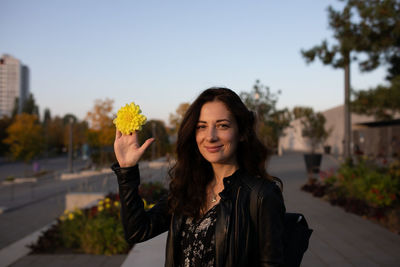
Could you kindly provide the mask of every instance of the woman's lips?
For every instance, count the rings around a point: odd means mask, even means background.
[[[221,145],[219,146],[205,146],[206,150],[211,153],[215,153],[220,151],[223,146]]]

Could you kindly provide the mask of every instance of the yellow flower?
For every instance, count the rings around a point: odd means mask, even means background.
[[[74,214],[73,213],[69,213],[68,215],[68,219],[71,220],[75,219],[74,218]]]
[[[119,206],[119,202],[118,201],[114,201],[114,206],[117,207]]]
[[[106,198],[105,201],[105,203],[109,203],[111,201],[110,198]]]
[[[66,216],[69,212],[69,210],[65,209],[64,212],[64,213]]]
[[[66,217],[63,215],[58,218],[62,221],[65,221]]]
[[[82,215],[83,213],[81,212],[83,211],[77,208],[74,210],[74,213],[78,215]]]
[[[123,107],[121,107],[117,113],[117,118],[114,119],[113,122],[121,133],[127,135],[137,130],[141,130],[143,125],[145,124],[147,119],[144,115],[140,114],[141,112],[140,107],[133,102],[131,104],[127,104]]]
[[[100,200],[98,203],[99,206],[103,205],[104,201],[103,203],[103,200]]]
[[[106,209],[109,209],[111,206],[108,202],[106,205]]]
[[[103,206],[98,206],[98,210],[100,213],[103,209]]]

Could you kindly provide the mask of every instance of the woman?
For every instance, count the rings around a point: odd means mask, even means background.
[[[169,172],[171,178],[169,197],[161,200],[149,211],[144,211],[142,201],[138,193],[138,187],[140,183],[139,172],[137,164],[141,156],[154,139],[147,139],[143,145],[139,146],[136,133],[129,135],[123,135],[117,131],[114,147],[118,163],[112,167],[118,178],[122,210],[121,211],[126,238],[131,243],[142,242],[168,230],[165,266],[279,266],[283,264],[283,222],[285,210],[281,192],[274,179],[266,173],[267,148],[258,140],[255,131],[255,116],[243,103],[238,95],[228,88],[211,88],[206,90],[195,100],[186,113],[179,129],[177,144],[177,162]],[[251,195],[257,195],[257,202],[251,202]],[[250,210],[257,210],[255,218],[250,214]]]

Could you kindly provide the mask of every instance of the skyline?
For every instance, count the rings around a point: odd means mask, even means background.
[[[139,105],[148,119],[160,119],[168,123],[169,114],[174,112],[180,103],[193,101],[202,90],[212,86],[226,86],[237,92],[250,91],[258,78],[262,84],[269,86],[272,92],[283,91],[279,96],[278,107],[310,106],[319,112],[343,104],[344,78],[343,70],[324,66],[318,61],[307,66],[299,51],[320,43],[325,38],[332,44],[332,33],[328,28],[326,8],[330,5],[340,7],[341,2],[332,0],[314,1],[291,1],[290,6],[280,3],[260,1],[203,1],[199,3],[189,3],[182,1],[148,1],[144,3],[119,0],[117,4],[106,1],[80,1],[57,2],[48,0],[36,1],[20,1],[2,0],[0,4],[3,14],[0,18],[0,54],[11,54],[30,68],[31,87],[42,116],[44,108],[49,108],[53,116],[71,113],[82,119],[93,106],[96,99],[114,98],[114,112],[124,105],[133,101]],[[367,89],[384,83],[385,69],[381,68],[373,72],[360,73],[356,62],[351,67],[351,84],[354,89]]]

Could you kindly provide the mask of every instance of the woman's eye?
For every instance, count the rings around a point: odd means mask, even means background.
[[[221,129],[225,129],[229,128],[229,125],[225,124],[220,124],[216,126]]]
[[[197,124],[196,129],[203,129],[207,126],[203,125],[198,125]]]

